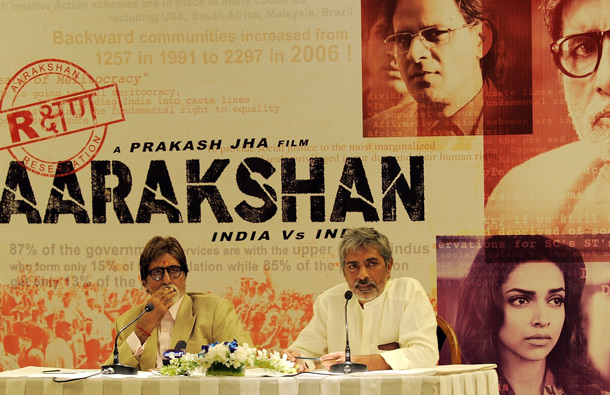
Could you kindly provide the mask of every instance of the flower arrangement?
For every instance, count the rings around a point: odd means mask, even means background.
[[[169,376],[202,374],[205,370],[207,375],[244,375],[245,367],[256,367],[282,374],[293,374],[297,372],[293,362],[287,360],[286,355],[281,356],[277,351],[258,350],[250,347],[245,343],[240,346],[234,339],[232,342],[216,343],[202,346],[202,352],[198,354],[185,353],[181,358],[172,358],[169,364],[161,368],[160,373]]]

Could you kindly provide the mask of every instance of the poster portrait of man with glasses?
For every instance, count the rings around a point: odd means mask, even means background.
[[[184,251],[180,244],[175,238],[156,236],[147,243],[140,256],[140,280],[149,296],[145,303],[134,307],[119,317],[115,323],[116,333],[140,314],[148,303],[155,305],[152,311],[145,313],[138,321],[123,332],[118,339],[120,363],[145,371],[163,366],[163,351],[173,348],[181,340],[186,342],[186,351],[190,353],[200,353],[202,345],[218,342],[237,340],[240,344],[245,343],[253,345],[249,333],[245,331],[231,302],[208,293],[198,293],[186,292],[186,280],[189,269]],[[109,356],[108,363],[112,363],[113,356]]]
[[[385,43],[393,46],[401,76],[415,102],[397,105],[364,122],[364,137],[452,136],[494,134],[531,133],[531,106],[527,99],[527,89],[509,89],[523,100],[506,100],[504,93],[498,89],[502,85],[506,62],[503,39],[499,34],[494,8],[481,0],[386,0],[382,5],[386,19],[393,28],[393,33],[386,37]],[[529,74],[526,66],[519,69],[526,74],[520,79],[527,87],[527,80],[531,81],[531,68]],[[522,65],[529,65],[529,54],[526,42],[522,50],[525,58],[520,60]]]
[[[610,232],[610,168],[608,164],[610,158],[610,0],[544,0],[542,9],[547,29],[550,35],[548,50],[553,57],[569,116],[577,136],[578,140],[540,154],[513,168],[500,181],[491,194],[485,209],[486,218],[490,218],[488,229],[492,234],[508,231],[525,231],[552,235],[565,234],[604,234]]]

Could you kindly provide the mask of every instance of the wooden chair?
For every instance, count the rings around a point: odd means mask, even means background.
[[[450,324],[446,320],[441,317],[437,315],[436,317],[437,321],[437,334],[439,353],[446,339],[449,345],[451,354],[451,364],[461,364],[461,357],[459,343],[456,333]]]

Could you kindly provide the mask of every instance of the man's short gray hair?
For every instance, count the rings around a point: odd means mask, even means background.
[[[341,267],[341,271],[343,272],[345,264],[346,255],[351,252],[357,252],[362,248],[366,248],[375,247],[384,260],[387,267],[392,258],[392,250],[388,238],[373,228],[360,227],[358,228],[353,228],[346,231],[339,245],[339,254]]]

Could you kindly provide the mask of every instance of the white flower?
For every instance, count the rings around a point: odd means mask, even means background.
[[[292,374],[296,373],[293,362],[287,360],[287,355],[281,355],[276,350],[269,353],[266,349],[260,350],[250,347],[245,343],[239,346],[235,340],[231,343],[218,343],[203,347],[207,352],[199,354],[193,354],[185,353],[182,358],[175,358],[171,355],[171,363],[160,370],[162,374],[171,376],[178,375],[189,375],[195,373],[203,368],[208,369],[213,363],[220,363],[228,367],[239,368],[243,366],[248,367],[254,366],[284,374]]]

